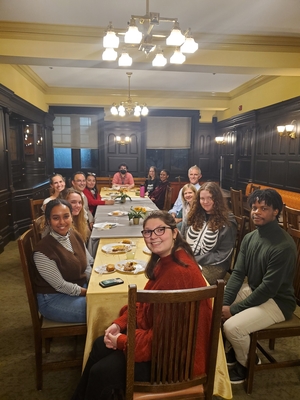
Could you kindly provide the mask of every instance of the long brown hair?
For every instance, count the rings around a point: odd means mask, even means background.
[[[72,214],[73,220],[73,225],[75,229],[82,237],[85,243],[86,243],[88,236],[88,230],[87,221],[84,214],[84,203],[82,195],[79,191],[73,188],[69,188],[67,191],[65,199],[69,201],[70,195],[72,194],[76,194],[80,196],[82,203],[82,208],[77,216]]]
[[[53,179],[58,176],[62,178],[62,179],[65,183],[66,184],[65,178],[60,174],[55,173],[55,174],[51,176],[50,180],[50,188],[49,193],[50,191],[50,196],[53,196],[55,192],[55,190],[51,185],[53,185]],[[66,187],[59,193],[58,197],[60,198],[64,198],[66,193]]]
[[[194,255],[190,246],[181,235],[179,231],[178,231],[177,235],[174,241],[173,246],[171,250],[171,255],[174,262],[186,268],[188,265],[184,263],[176,257],[176,251],[180,249],[185,250],[188,255],[196,262]],[[159,211],[154,211],[144,220],[143,224],[143,228],[144,228],[148,220],[153,219],[159,219],[172,229],[173,232],[177,228],[176,223],[172,215],[166,211],[158,210]],[[145,272],[146,277],[151,280],[154,280],[154,270],[156,266],[159,259],[160,259],[159,255],[152,253],[149,261],[146,267]]]
[[[211,194],[214,204],[212,213],[209,214],[208,225],[211,230],[215,231],[222,228],[225,225],[230,225],[228,214],[229,212],[227,205],[223,196],[220,188],[218,184],[214,182],[205,182],[200,188],[197,193],[196,198],[194,202],[188,215],[188,224],[193,226],[194,230],[200,230],[203,226],[206,219],[206,215],[205,211],[201,205],[200,200],[201,192],[205,190]]]

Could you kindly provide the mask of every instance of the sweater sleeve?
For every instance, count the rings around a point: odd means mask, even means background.
[[[83,191],[86,196],[88,201],[88,205],[91,206],[105,205],[105,201],[101,199],[101,197],[98,192],[97,194],[97,198],[95,199],[89,189],[85,188],[84,191]]]

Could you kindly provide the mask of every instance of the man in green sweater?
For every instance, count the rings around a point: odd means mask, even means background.
[[[229,365],[234,365],[234,368],[229,370],[231,384],[240,383],[245,380],[247,371],[247,362],[250,343],[250,333],[291,318],[296,306],[293,284],[297,253],[294,241],[290,235],[279,226],[278,218],[283,205],[282,198],[274,189],[255,190],[249,197],[248,201],[251,208],[251,216],[257,229],[244,237],[237,260],[225,290],[222,313],[225,337],[232,347],[227,355],[227,359]]]

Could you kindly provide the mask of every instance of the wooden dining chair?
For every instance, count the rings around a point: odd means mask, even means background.
[[[291,319],[280,323],[274,324],[266,328],[250,334],[250,346],[248,358],[248,363],[247,376],[245,382],[245,389],[247,394],[251,394],[253,389],[254,373],[264,370],[289,367],[300,366],[300,358],[292,359],[279,360],[275,358],[274,350],[275,344],[275,339],[280,338],[286,338],[300,336],[300,319],[294,312]],[[293,283],[297,305],[300,306],[300,231],[292,228],[288,228],[288,231],[295,241],[297,249],[297,256],[296,271]],[[268,361],[256,365],[256,350],[259,349]],[[267,339],[269,344],[269,348],[265,347],[259,340]],[[289,353],[285,354],[285,357],[290,357],[291,353],[290,351]]]
[[[259,185],[252,184],[250,185],[249,194],[255,191],[256,190],[258,190],[262,187]]]
[[[284,204],[283,207],[282,211],[283,223],[283,227],[287,232],[289,227],[300,230],[300,210],[289,207]]]
[[[50,343],[53,338],[64,337],[75,337],[85,335],[87,331],[86,324],[81,323],[77,324],[61,323],[45,319],[39,312],[38,309],[36,294],[33,281],[33,276],[35,267],[33,262],[32,253],[34,241],[34,233],[32,228],[24,233],[18,240],[18,244],[21,262],[29,305],[34,335],[35,356],[36,370],[36,386],[37,390],[41,390],[43,385],[43,371],[50,370],[55,370],[77,366],[82,366],[83,356],[77,357],[75,349],[72,359],[69,357],[64,359],[49,361],[46,360],[47,356],[43,357],[43,343],[45,343],[46,354],[50,352]]]
[[[243,215],[243,217],[235,216],[235,217],[237,224],[237,230],[235,246],[233,250],[231,265],[231,267],[229,271],[228,272],[230,273],[234,267],[235,264],[237,259],[238,254],[240,249],[241,243],[244,237],[247,232],[246,219]]]
[[[171,209],[172,201],[173,188],[171,186],[167,186],[166,193],[165,191],[165,196],[163,210],[165,210],[167,211]]]
[[[31,217],[32,221],[33,220],[37,218],[43,214],[43,212],[41,208],[43,204],[44,200],[45,199],[30,199]]]
[[[244,216],[243,207],[243,197],[242,190],[236,190],[231,187],[230,190],[231,199],[231,203],[232,211],[234,215],[240,217]]]
[[[32,221],[32,227],[34,235],[34,245],[36,244],[41,240],[42,236],[42,232],[44,231],[45,227],[45,217],[46,216],[42,215]]]
[[[163,291],[165,290],[153,291],[137,290],[136,285],[129,285],[128,300],[128,325],[126,395],[126,400],[175,399],[212,399],[221,319],[221,315],[224,287],[224,281],[219,279],[215,285],[193,289]],[[136,318],[136,302],[151,303],[153,307],[153,325],[151,377],[149,382],[140,382],[134,381],[134,361]],[[194,376],[193,369],[196,344],[199,309],[205,299],[213,299],[214,303],[210,334],[209,354],[207,361],[207,371],[200,376]]]

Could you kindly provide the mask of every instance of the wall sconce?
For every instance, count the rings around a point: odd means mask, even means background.
[[[123,135],[119,136],[116,136],[114,140],[116,140],[114,141],[121,145],[125,145],[130,143],[131,142],[131,138],[128,136]]]
[[[279,134],[281,137],[288,136],[292,139],[296,139],[297,127],[297,122],[298,121],[294,120],[290,124],[283,126],[277,126],[277,130]]]
[[[224,136],[220,137],[222,136],[217,136],[219,137],[215,137],[215,139],[216,143],[220,145],[224,145],[226,144],[226,140]]]

